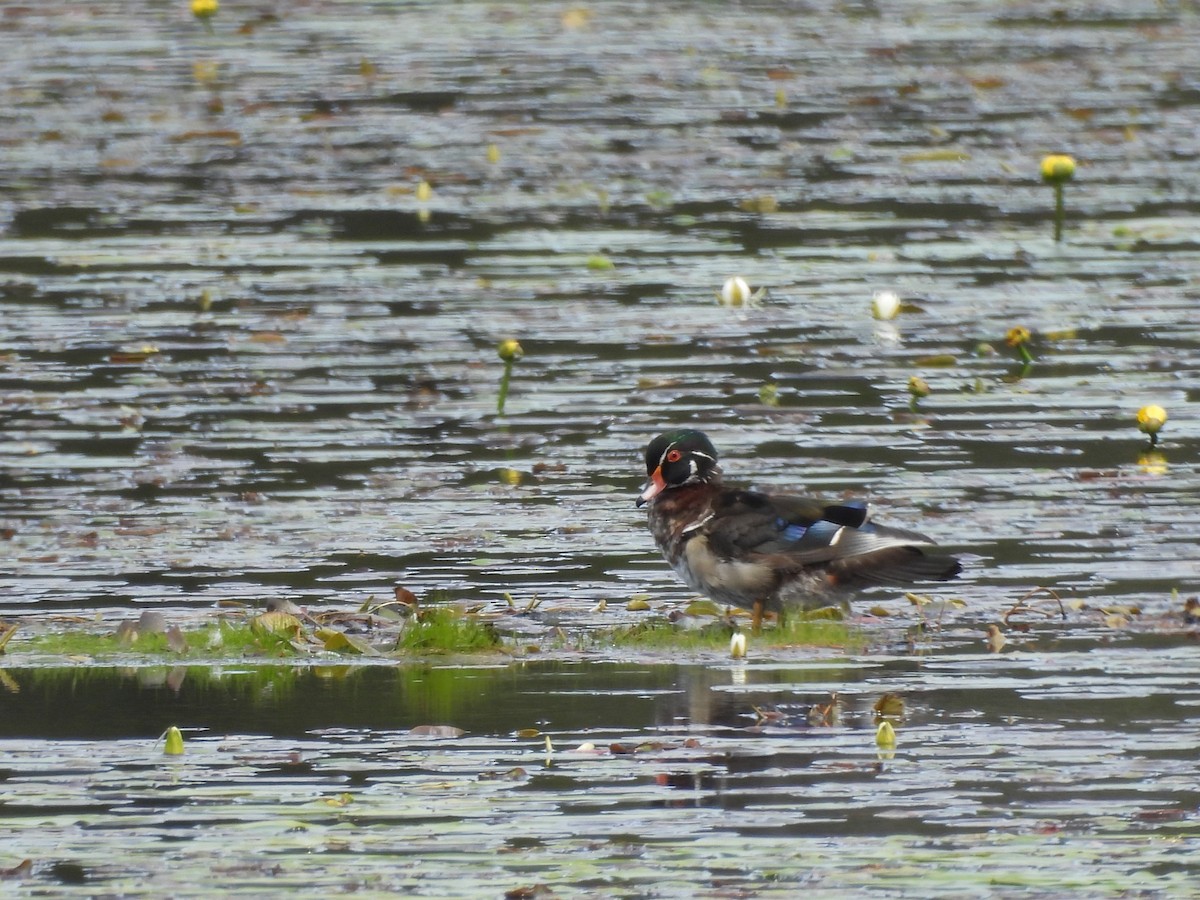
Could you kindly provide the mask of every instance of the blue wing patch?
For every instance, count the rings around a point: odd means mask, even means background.
[[[795,523],[789,523],[781,517],[776,519],[776,527],[780,529],[781,536],[784,540],[791,541],[799,541],[808,531],[808,527]]]

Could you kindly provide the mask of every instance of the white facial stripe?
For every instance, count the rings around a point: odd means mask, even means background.
[[[703,458],[711,462],[715,462],[715,458],[707,454],[700,451],[692,450],[689,455]],[[659,461],[660,466],[666,462],[666,458],[671,451],[676,448],[676,444],[672,443],[663,453]],[[693,473],[695,470],[694,463],[693,465]]]

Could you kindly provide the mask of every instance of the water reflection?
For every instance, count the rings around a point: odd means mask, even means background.
[[[9,669],[0,720],[0,816],[13,827],[13,844],[39,860],[33,877],[59,882],[57,862],[73,865],[89,884],[121,881],[130,867],[157,870],[150,854],[161,840],[186,841],[195,859],[215,837],[230,858],[252,868],[260,850],[226,838],[250,828],[282,855],[319,853],[306,872],[310,885],[344,877],[335,855],[351,849],[360,878],[364,850],[372,847],[436,880],[440,855],[451,851],[472,879],[487,865],[549,866],[565,841],[580,864],[624,854],[661,868],[669,859],[688,884],[736,838],[739,865],[792,873],[837,865],[849,855],[867,868],[903,849],[951,859],[929,841],[957,841],[955,853],[974,848],[983,833],[994,865],[1014,865],[1023,834],[1060,835],[1039,861],[1049,874],[1075,868],[1069,835],[1113,833],[1171,878],[1200,874],[1192,863],[1149,850],[1130,830],[1166,836],[1187,825],[1200,799],[1192,772],[1194,741],[1188,710],[1199,703],[1191,647],[1175,638],[1148,638],[1139,646],[1059,648],[1052,676],[1037,653],[994,655],[976,652],[722,665],[555,661],[492,667],[435,666],[273,667],[234,669]],[[895,755],[876,752],[872,706],[887,692],[901,697]],[[183,726],[188,740],[183,757],[164,758],[154,739],[168,722]],[[119,826],[130,851],[123,862],[113,863],[100,838]],[[466,729],[459,738],[435,739],[412,729],[438,721]],[[43,865],[62,841],[73,847],[71,858]],[[1088,879],[1108,870],[1109,861],[1089,855]],[[778,854],[784,837],[804,861]],[[221,881],[234,891],[248,887],[227,872]],[[1151,674],[1141,662],[1151,649],[1157,665]],[[446,897],[472,893],[461,885],[444,890]],[[490,855],[502,844],[507,863]]]

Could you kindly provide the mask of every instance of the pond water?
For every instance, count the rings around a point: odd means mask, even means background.
[[[360,3],[224,6],[207,32],[180,2],[11,5],[0,14],[5,163],[0,175],[0,619],[20,625],[0,663],[0,890],[31,893],[408,892],[441,897],[548,891],[571,896],[782,896],[875,890],[894,895],[1186,895],[1197,874],[1196,625],[1182,610],[1199,588],[1198,350],[1200,14],[1188,3],[959,3]],[[685,608],[691,598],[654,551],[635,500],[644,443],[667,427],[688,424],[711,434],[730,478],[766,488],[870,497],[881,519],[925,531],[968,563],[962,579],[930,592],[936,618],[885,591],[862,600],[858,650],[777,648],[755,641],[744,665],[712,653],[615,650],[599,635]],[[544,652],[541,660],[263,666],[252,660],[162,669],[139,660],[47,659],[27,651],[27,635],[68,626],[107,630],[149,608],[186,623],[227,605],[289,600],[311,610],[353,610],[399,585],[429,603],[470,607]],[[1037,166],[1052,151],[1076,156],[1062,243],[1052,241],[1053,196]],[[879,758],[871,705],[888,692],[904,697],[895,758]],[[713,296],[735,274],[767,292],[759,306],[729,309]],[[504,415],[498,415],[499,341],[522,342]],[[871,318],[871,296],[894,289],[916,306],[888,323]],[[1133,417],[1148,402],[1171,413],[1154,451]],[[1003,338],[1016,325],[1032,328],[1034,363],[1024,367]],[[154,740],[172,723],[185,729],[189,752],[167,760]],[[446,723],[467,733],[435,741],[410,729]],[[989,654],[984,629],[1000,622],[1008,643]],[[1037,587],[1041,591],[1035,610],[1003,615]],[[910,411],[911,375],[932,392]]]

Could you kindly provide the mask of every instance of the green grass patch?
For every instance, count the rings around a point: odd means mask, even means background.
[[[24,639],[18,632],[11,642],[10,649],[42,654],[61,656],[109,657],[123,655],[138,655],[183,657],[197,655],[214,655],[224,657],[237,657],[245,655],[294,655],[295,651],[283,635],[253,630],[249,624],[237,624],[222,620],[213,624],[181,632],[186,646],[181,649],[173,648],[166,633],[132,633],[127,636],[115,632],[103,634],[84,631],[58,631],[36,634]]]
[[[794,646],[833,647],[851,652],[863,649],[866,642],[860,631],[837,618],[829,617],[820,610],[811,615],[790,615],[782,626],[766,626],[760,635],[751,634],[748,624],[735,626],[723,620],[699,627],[683,627],[663,619],[656,619],[614,631],[612,636],[615,646],[692,651],[708,650],[729,653],[730,640],[735,631],[746,633],[752,645],[775,647]]]
[[[460,615],[450,609],[427,609],[422,611],[417,621],[410,622],[400,635],[396,646],[396,650],[417,653],[461,653],[480,652],[495,649],[502,641],[494,628],[473,618]]]

